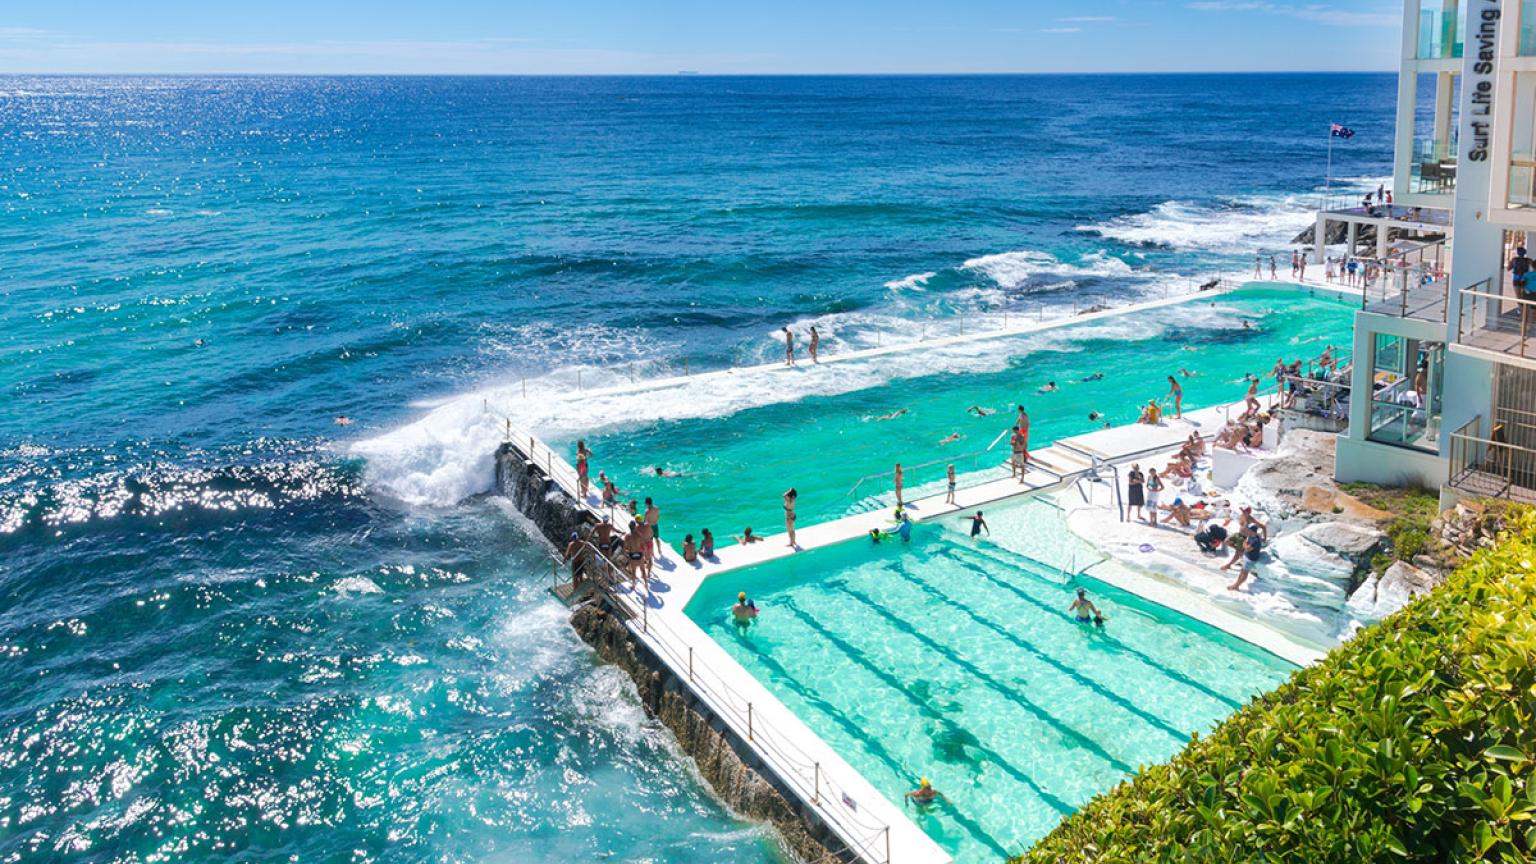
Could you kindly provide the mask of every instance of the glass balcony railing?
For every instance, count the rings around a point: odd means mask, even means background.
[[[1529,153],[1516,153],[1511,156],[1509,171],[1509,182],[1507,206],[1512,209],[1521,209],[1536,206],[1536,157]]]
[[[1447,194],[1454,191],[1457,170],[1456,153],[1456,141],[1415,140],[1411,167],[1412,191],[1421,194]]]
[[[1484,280],[1458,292],[1459,312],[1456,339],[1459,344],[1488,351],[1524,358],[1536,358],[1536,307],[1536,294],[1525,293],[1514,286],[1507,272],[1500,283]]]

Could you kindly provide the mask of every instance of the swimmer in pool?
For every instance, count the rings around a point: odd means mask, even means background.
[[[744,628],[751,624],[758,616],[758,610],[754,603],[748,599],[745,592],[738,592],[738,602],[732,607],[731,612],[734,622],[739,627]]]
[[[1098,423],[1102,421],[1104,428],[1110,428],[1110,424],[1102,412],[1092,411],[1088,414],[1088,419],[1092,422]]]
[[[902,408],[888,414],[878,416],[874,418],[877,422],[892,420],[900,417],[907,413],[909,409],[905,408]]]
[[[971,523],[970,534],[972,538],[978,537],[983,530],[990,536],[990,529],[983,517],[983,512],[979,509],[972,517],[962,517],[969,519]]]
[[[670,470],[660,466],[654,466],[651,470],[656,476],[666,478],[680,478],[686,476],[684,473]]]
[[[1096,372],[1079,380],[1085,383],[1099,381],[1104,379],[1104,374]]]
[[[920,779],[919,787],[915,790],[907,792],[904,797],[904,801],[910,801],[921,808],[933,805],[938,800],[942,800],[945,804],[949,803],[945,796],[932,787],[927,777]]]
[[[967,413],[979,417],[984,417],[995,413],[994,409],[986,409],[978,405],[974,405],[967,409]]]
[[[1179,375],[1185,378],[1190,378],[1197,377],[1199,373],[1181,367],[1178,371]]]
[[[339,415],[334,418],[335,425],[342,426],[347,426],[353,424],[351,418],[345,415]]]
[[[942,446],[959,440],[961,437],[960,433],[956,432],[945,438],[938,441],[938,444]]]
[[[743,535],[734,537],[740,544],[745,545],[761,542],[763,538],[753,534],[751,527],[745,527]]]
[[[1037,394],[1043,394],[1057,392],[1059,389],[1055,381],[1049,381],[1047,385],[1037,390]]]
[[[1077,621],[1081,623],[1102,623],[1102,614],[1093,603],[1086,598],[1086,591],[1082,588],[1077,588],[1076,597],[1070,606],[1068,611],[1075,615]]]

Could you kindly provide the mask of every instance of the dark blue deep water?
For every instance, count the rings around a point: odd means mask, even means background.
[[[771,358],[778,326],[819,323],[831,350],[905,338],[960,316],[989,317],[1159,294],[1287,246],[1323,183],[1327,123],[1348,122],[1360,135],[1334,151],[1335,186],[1371,187],[1390,170],[1393,75],[757,78],[0,78],[0,826],[0,861],[581,861],[776,861],[773,839],[715,804],[615,670],[600,668],[564,625],[541,549],[495,501],[467,497],[490,486],[484,457],[496,444],[473,429],[418,428],[428,406],[527,378],[536,388],[650,373],[686,353],[695,368]]]

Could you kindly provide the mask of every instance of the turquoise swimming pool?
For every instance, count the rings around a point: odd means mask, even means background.
[[[1035,447],[1109,423],[1131,423],[1146,400],[1168,392],[1167,376],[1188,370],[1192,377],[1181,377],[1186,409],[1241,400],[1244,372],[1266,375],[1277,359],[1315,358],[1327,344],[1349,345],[1355,304],[1336,295],[1254,286],[1235,293],[1033,333],[813,367],[805,364],[788,374],[758,372],[662,387],[622,399],[581,397],[568,413],[602,418],[606,429],[587,438],[595,453],[591,472],[606,471],[630,497],[654,496],[662,511],[664,535],[675,542],[708,526],[723,545],[749,525],[762,535],[782,531],[781,492],[797,487],[801,526],[879,506],[890,493],[890,477],[860,478],[890,471],[897,460],[907,465],[907,489],[940,489],[948,460],[962,473],[1000,464],[1007,447],[974,457],[1007,430],[1018,403],[1030,410]],[[550,442],[574,453],[575,438],[556,434]],[[650,469],[659,466],[680,476],[657,477]],[[1036,392],[1052,380],[1059,384],[1055,393]]]
[[[1249,698],[1280,683],[1294,667],[1220,631],[1072,572],[1092,560],[1088,549],[1059,527],[1060,513],[1043,502],[1024,502],[986,512],[993,535],[972,541],[960,519],[918,525],[912,543],[855,541],[709,579],[686,607],[691,618],[895,803],[925,775],[951,802],[915,816],[919,825],[962,863],[995,862],[1026,847],[1090,797],[1115,785],[1138,766],[1167,759],[1195,732],[1206,730]],[[1077,623],[1067,610],[1076,588],[1083,587],[1106,616],[1103,628]],[[738,591],[747,591],[762,610],[757,623],[739,632],[727,613]]]

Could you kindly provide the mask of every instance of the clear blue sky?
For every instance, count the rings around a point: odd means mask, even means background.
[[[793,73],[1318,70],[1396,70],[1402,5],[1391,0],[1340,0],[1324,3],[1251,0],[869,0],[656,0],[410,0],[8,0],[0,4],[0,72],[589,73]]]

